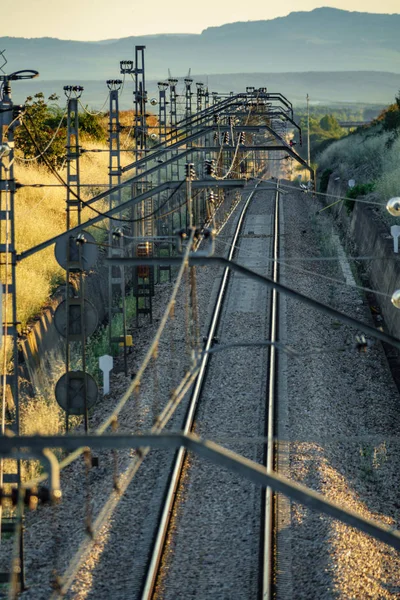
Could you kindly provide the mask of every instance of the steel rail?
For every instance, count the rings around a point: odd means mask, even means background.
[[[71,450],[81,447],[96,449],[118,449],[150,447],[160,449],[176,449],[182,446],[198,454],[201,458],[205,458],[243,477],[250,482],[263,487],[270,486],[276,491],[299,503],[322,514],[332,517],[373,537],[400,551],[400,530],[367,518],[351,509],[335,504],[324,496],[305,486],[275,472],[267,473],[264,466],[225,448],[211,440],[203,439],[194,434],[185,434],[179,432],[145,433],[127,435],[115,434],[103,436],[96,435],[18,436],[11,438],[0,436],[0,453],[6,452],[7,456],[11,448],[16,449],[29,448],[39,450],[50,448],[63,448]]]
[[[400,349],[400,339],[385,332],[375,328],[327,305],[271,279],[223,257],[213,256],[206,257],[189,255],[189,266],[203,266],[209,264],[228,266],[234,271],[239,273],[270,288],[274,289],[286,296],[299,301],[309,306],[314,309],[340,321],[374,338]],[[178,259],[174,257],[163,258],[163,257],[145,259],[135,258],[120,258],[105,258],[105,264],[138,265],[174,265],[178,264]]]
[[[169,527],[171,517],[182,472],[185,457],[187,453],[184,448],[180,448],[176,455],[171,478],[169,483],[153,549],[141,596],[142,600],[151,600],[153,597]],[[192,429],[208,366],[210,359],[210,349],[219,324],[224,299],[230,275],[230,267],[225,267],[222,277],[206,341],[198,375],[195,382],[183,428],[184,434],[189,434]],[[244,205],[237,224],[228,256],[228,260],[231,260],[234,254],[237,240],[239,236],[247,209],[253,197],[257,190],[258,184],[256,184],[253,190],[249,195]]]
[[[275,346],[278,336],[278,295],[277,290],[273,288],[271,297],[270,310],[270,339],[271,345],[269,355],[267,403],[266,434],[268,439],[265,458],[267,474],[274,470],[275,454],[275,444],[273,438],[275,431],[274,423],[275,419],[275,395],[277,360],[277,350]],[[266,600],[272,600],[273,553],[274,545],[273,533],[274,529],[273,514],[274,493],[271,487],[267,487],[265,491],[263,508],[264,520],[262,556],[262,590],[261,599]],[[273,282],[278,282],[279,234],[279,204],[280,194],[278,180],[276,185],[273,239],[273,267],[272,278]]]

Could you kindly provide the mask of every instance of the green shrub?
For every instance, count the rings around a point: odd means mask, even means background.
[[[355,186],[347,191],[346,196],[347,200],[344,201],[344,205],[348,213],[352,212],[354,208],[354,200],[360,197],[360,196],[364,196],[372,192],[375,188],[375,182],[369,182],[371,183],[359,184],[355,185]]]
[[[328,188],[329,181],[330,175],[334,172],[329,168],[324,170],[321,176],[320,181],[320,187],[319,191],[322,193],[326,193]]]
[[[55,94],[49,96],[46,102],[44,95],[40,92],[33,97],[29,96],[26,101],[25,106],[25,115],[23,119],[23,125],[17,128],[15,135],[15,140],[16,148],[21,151],[25,159],[31,159],[37,156],[39,164],[46,164],[46,160],[54,167],[60,166],[63,163],[65,155],[65,127],[61,127],[57,132],[57,127],[62,116],[59,112],[59,107],[53,103],[59,99]],[[46,152],[44,156],[38,156],[38,154],[47,148]],[[52,104],[47,104],[49,100]]]

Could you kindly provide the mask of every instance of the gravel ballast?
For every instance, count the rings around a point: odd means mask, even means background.
[[[398,475],[400,410],[399,396],[381,345],[370,341],[366,352],[356,350],[356,331],[295,301],[280,298],[280,341],[301,353],[299,358],[279,354],[278,405],[278,436],[284,438],[278,465],[285,474],[319,492],[335,502],[397,529],[399,525]],[[256,598],[259,588],[260,537],[262,518],[262,490],[225,471],[190,454],[173,517],[173,525],[157,591],[157,598],[238,599]],[[277,566],[283,573],[276,597],[283,599],[400,599],[400,561],[398,553],[351,528],[289,501],[281,503],[279,555],[284,554]],[[151,451],[78,570],[66,598],[83,600],[139,598],[172,457],[172,452]],[[41,507],[35,513],[27,513],[25,543],[28,590],[21,597],[38,600],[51,598],[52,569],[63,574],[85,536],[85,519],[90,505],[93,521],[113,489],[113,457],[111,452],[100,452],[99,465],[86,476],[83,458],[62,472],[63,501],[59,507]],[[260,463],[264,460],[260,437],[264,436],[268,350],[257,348],[234,349],[214,354],[197,417],[195,432]],[[351,287],[331,282],[328,277],[343,282],[350,277],[339,261],[314,262],[297,260],[318,256],[337,257],[337,238],[328,213],[316,214],[320,206],[310,195],[294,191],[282,197],[281,261],[280,278],[283,283],[372,325],[369,308],[362,293]],[[190,345],[186,339],[188,286],[185,282],[177,301],[175,319],[168,325],[159,347],[159,360],[150,367],[137,397],[131,396],[119,419],[119,432],[148,431],[159,408],[190,364]],[[234,274],[228,288],[217,344],[269,338],[269,292],[260,286]],[[273,192],[262,191],[256,195],[244,224],[236,260],[254,270],[270,275]],[[109,415],[140,363],[155,332],[173,286],[169,282],[156,287],[153,325],[142,326],[135,335],[135,351],[129,358],[129,377],[117,373],[112,380],[112,394],[99,401],[90,422],[93,429]],[[196,269],[201,335],[205,332],[221,271],[206,267]],[[216,254],[225,254],[239,206],[216,243]],[[133,451],[118,452],[118,473],[123,474],[129,466]],[[180,430],[186,406],[183,402],[167,429]],[[5,540],[0,550],[4,571],[11,553],[11,540]]]
[[[303,355],[299,360],[282,360],[281,380],[285,380],[287,389],[287,413],[282,415],[281,431],[290,435],[288,475],[322,494],[329,499],[366,517],[396,528],[399,524],[398,483],[400,407],[398,391],[394,384],[381,343],[372,343],[365,353],[356,349],[356,331],[293,300],[283,300],[281,304],[286,325],[284,341]],[[367,599],[400,598],[400,560],[397,552],[352,528],[295,504],[291,504],[289,540],[293,599],[327,598]],[[342,281],[349,278],[348,265],[344,269],[339,260],[326,262],[290,261],[294,259],[321,256],[341,257],[336,248],[337,238],[329,217],[324,214],[316,215],[316,210],[321,208],[311,196],[296,192],[284,204],[283,260],[289,264],[281,268],[281,281],[294,288],[360,320],[372,325],[370,311],[362,292],[348,286],[334,284],[323,278],[329,277]],[[294,266],[313,272],[309,274],[295,270]]]
[[[181,597],[183,589],[185,598],[209,598],[236,599],[257,597],[259,585],[259,568],[262,519],[262,490],[227,471],[191,455],[184,468],[183,483],[180,487],[173,517],[173,523],[167,544],[168,550],[162,564],[156,598],[172,599]],[[195,432],[202,437],[213,440],[259,463],[263,462],[263,447],[261,442],[249,442],[249,438],[264,436],[268,350],[257,348],[234,348],[213,355],[207,375],[195,421]],[[269,337],[269,293],[265,287],[237,274],[231,274],[217,337],[220,345],[245,341],[263,340]],[[267,276],[271,271],[272,233],[274,202],[274,191],[256,193],[247,211],[235,258],[237,262]]]
[[[44,506],[26,516],[25,551],[26,580],[29,587],[21,597],[35,599],[50,598],[52,593],[53,569],[61,576],[67,569],[80,545],[88,540],[85,530],[89,505],[93,524],[109,496],[117,497],[118,505],[111,517],[105,520],[105,525],[74,577],[67,598],[114,598],[139,597],[162,496],[166,485],[173,452],[152,451],[144,461],[126,492],[121,497],[113,492],[113,457],[111,452],[99,452],[99,467],[91,469],[87,477],[83,457],[62,471],[61,484],[63,495],[62,503],[57,507]],[[158,348],[158,359],[150,365],[142,382],[139,396],[132,395],[119,417],[118,432],[149,431],[154,418],[191,363],[190,343],[187,338],[187,316],[188,280],[185,276],[176,302],[174,319],[169,321]],[[165,283],[156,287],[156,294],[153,300],[153,325],[142,317],[140,329],[134,332],[134,352],[128,357],[129,369],[128,378],[122,373],[113,374],[111,382],[111,393],[98,402],[89,421],[92,430],[99,426],[111,412],[133,377],[145,354],[169,299],[173,284]],[[208,317],[209,302],[215,277],[219,275],[221,269],[211,275],[208,268],[201,268],[197,273],[198,293],[197,297],[200,321],[204,322]],[[118,455],[118,474],[122,479],[132,461],[133,451],[120,451]],[[186,407],[182,402],[166,429],[180,429]],[[7,570],[11,554],[12,540],[6,540],[1,547],[3,570]],[[239,205],[222,231],[227,237],[240,209]],[[225,245],[216,241],[216,251],[225,253]]]

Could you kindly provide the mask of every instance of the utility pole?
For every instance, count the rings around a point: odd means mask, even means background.
[[[126,314],[125,275],[123,266],[110,266],[108,277],[108,309],[109,341],[110,353],[113,344],[123,344],[124,366],[125,377],[128,373],[127,366],[127,337]],[[110,91],[109,104],[109,184],[111,189],[121,183],[120,133],[119,110],[119,93],[122,84],[122,80],[108,80],[107,85]],[[124,238],[122,228],[114,229],[112,220],[110,218],[108,240],[110,258],[124,255]],[[121,204],[121,189],[109,195],[109,210]],[[120,332],[114,333],[114,318],[116,314],[122,314],[122,338]]]
[[[309,96],[308,93],[306,97],[307,101],[307,161],[310,166],[310,124],[309,105]]]
[[[202,102],[204,83],[202,82],[198,82],[196,83],[197,91],[197,112],[200,112],[202,109]]]
[[[6,75],[0,74],[0,267],[1,271],[0,292],[0,315],[1,337],[0,346],[2,351],[1,388],[2,399],[1,418],[1,434],[5,436],[7,409],[7,390],[11,389],[14,405],[14,418],[8,426],[16,436],[20,435],[20,416],[18,378],[18,348],[16,279],[15,216],[15,201],[16,183],[14,175],[14,130],[20,124],[19,117],[22,107],[13,104],[11,94],[11,81],[34,78],[38,75],[37,71],[26,70]],[[19,569],[13,573],[0,572],[0,583],[11,582],[14,590],[16,586],[22,592],[25,588],[23,533],[23,515],[20,514],[15,518],[4,523],[2,510],[0,506],[0,536],[4,533],[16,533],[19,538]],[[4,461],[0,459],[0,486],[3,490],[3,484],[17,484],[18,494],[22,493],[21,482],[21,461],[17,460],[17,473],[4,472]],[[10,361],[12,366],[9,373]]]
[[[54,317],[55,327],[61,335],[66,338],[66,371],[57,382],[55,392],[57,402],[66,411],[66,432],[69,432],[69,416],[74,415],[83,415],[85,432],[89,430],[88,411],[97,399],[98,390],[96,382],[92,376],[86,372],[86,339],[95,331],[97,324],[96,308],[84,298],[84,274],[94,266],[97,260],[97,248],[94,238],[89,233],[82,231],[76,237],[67,235],[56,243],[55,252],[56,259],[62,268],[66,269],[66,283],[65,300],[57,307]],[[81,223],[80,177],[79,164],[80,155],[78,101],[84,89],[80,86],[65,86],[64,91],[68,99],[67,112],[67,143],[66,147],[67,175],[66,217],[67,234],[70,228]],[[79,344],[79,350],[74,356],[72,353],[73,343]],[[75,361],[81,363],[76,366]]]
[[[173,139],[178,140],[177,122],[177,98],[176,87],[179,80],[169,75],[168,81],[170,90],[170,117],[171,139],[171,144],[173,141]],[[179,161],[177,160],[171,163],[170,169],[171,175],[171,179],[179,180]],[[177,155],[179,151],[175,150],[172,154]]]
[[[186,226],[192,229],[193,223],[193,218],[192,195],[192,181],[195,176],[194,163],[185,163],[186,179],[186,190],[187,212],[188,217],[186,220]]]
[[[142,157],[142,153],[146,151],[147,141],[147,119],[146,110],[147,96],[145,78],[145,65],[144,54],[145,46],[135,46],[135,67],[134,71],[135,75],[135,130],[136,152],[136,160]]]
[[[189,120],[192,114],[192,97],[191,86],[193,82],[193,80],[190,76],[190,70],[189,68],[189,73],[187,77],[184,79],[185,87],[185,120]],[[188,135],[190,135],[191,131],[191,125],[188,130]]]
[[[161,81],[157,83],[159,91],[159,126],[159,134],[160,142],[164,142],[167,134],[167,106],[166,91],[169,85],[166,81]]]

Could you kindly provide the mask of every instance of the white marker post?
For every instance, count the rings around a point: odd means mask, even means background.
[[[393,238],[394,242],[394,253],[398,253],[399,250],[398,249],[399,244],[398,241],[400,234],[400,226],[398,225],[395,225],[391,226],[391,234]]]
[[[113,367],[113,357],[108,355],[104,355],[99,358],[99,366],[103,374],[103,395],[109,394],[110,390],[110,372]]]

